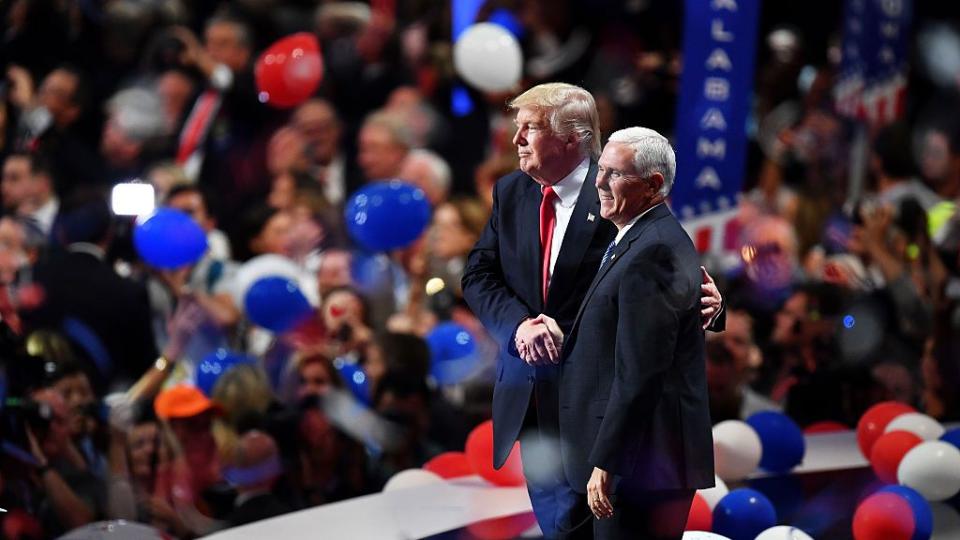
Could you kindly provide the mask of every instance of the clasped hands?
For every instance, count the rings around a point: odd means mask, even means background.
[[[564,337],[563,333],[556,321],[552,317],[541,314],[535,318],[524,320],[517,329],[515,335],[515,346],[521,358],[528,364],[532,366],[555,364],[559,364]]]

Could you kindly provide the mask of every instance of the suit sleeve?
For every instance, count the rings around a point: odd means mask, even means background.
[[[493,207],[491,217],[480,238],[468,257],[461,284],[465,300],[476,315],[487,329],[505,350],[513,350],[513,338],[517,328],[524,318],[534,316],[528,307],[507,284],[503,269],[505,262],[500,257],[499,217],[501,209],[498,183],[493,192]]]
[[[699,289],[690,291],[675,257],[666,245],[652,247],[634,258],[625,272],[618,288],[618,319],[615,352],[615,372],[606,411],[590,456],[590,464],[614,474],[627,475],[633,470],[638,453],[637,442],[646,429],[644,422],[659,402],[667,375],[673,364],[681,317],[685,309],[690,309],[690,299],[695,297],[696,309],[699,315]]]

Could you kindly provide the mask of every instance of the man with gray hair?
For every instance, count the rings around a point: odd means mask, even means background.
[[[435,208],[447,199],[452,179],[450,167],[443,158],[431,150],[419,148],[410,151],[403,163],[399,176],[403,180],[408,181],[421,188],[424,192],[432,207]]]
[[[613,224],[600,218],[601,203],[595,184],[600,146],[599,118],[592,94],[581,88],[560,82],[535,86],[510,102],[516,113],[517,130],[513,140],[520,159],[520,169],[500,179],[494,188],[492,216],[467,261],[462,284],[465,300],[500,346],[493,401],[494,467],[502,467],[519,439],[528,489],[540,527],[547,538],[568,537],[577,525],[571,519],[576,505],[587,507],[560,470],[558,368],[563,335],[569,332],[582,300],[609,243],[617,233]],[[721,302],[718,295],[705,299],[704,318],[710,321]]]
[[[665,204],[676,173],[675,155],[667,139],[653,130],[636,127],[613,132],[598,162],[599,214],[618,228],[576,316],[563,351],[559,386],[561,453],[565,477],[593,514],[593,537],[603,539],[637,538],[681,540],[694,491],[714,485],[713,449],[705,369],[704,337],[700,306],[701,271],[698,254],[687,234]]]

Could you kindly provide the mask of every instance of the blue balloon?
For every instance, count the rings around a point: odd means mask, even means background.
[[[891,485],[880,489],[879,492],[889,492],[898,495],[907,501],[912,509],[915,523],[914,533],[910,540],[927,540],[931,537],[933,530],[933,515],[929,504],[925,498],[918,492],[910,487],[898,485]]]
[[[431,213],[430,205],[423,191],[409,184],[396,180],[385,182],[379,182],[364,187],[352,195],[345,208],[345,216],[347,228],[351,236],[361,245],[367,249],[375,251],[383,251],[405,247],[417,239],[430,221]]]
[[[713,532],[727,537],[731,540],[754,540],[760,533],[777,524],[777,515],[772,503],[761,493],[755,490],[747,488],[742,488],[731,491],[718,502],[713,512]]]
[[[206,355],[197,366],[195,375],[196,385],[205,395],[210,396],[216,383],[223,374],[234,366],[241,364],[253,364],[255,360],[251,357],[243,354],[234,353],[222,348],[220,348]]]
[[[762,451],[760,466],[767,471],[781,473],[789,471],[802,461],[805,451],[805,440],[802,432],[795,422],[783,413],[772,411],[764,411],[753,414],[745,420],[756,431],[761,441]]]
[[[940,440],[950,443],[956,447],[960,448],[960,428],[954,428],[947,431],[941,436]]]
[[[459,383],[472,374],[477,364],[476,345],[475,339],[465,327],[452,322],[445,322],[439,324],[425,337],[431,354],[431,376],[441,385],[450,385]]]
[[[333,363],[347,387],[358,401],[368,406],[371,405],[371,398],[369,386],[369,379],[362,368],[359,364],[347,361],[342,358],[336,358]]]
[[[160,208],[150,217],[136,225],[133,236],[134,244],[138,253],[142,259],[152,266],[163,269],[176,269],[196,262],[203,256],[207,249],[206,235],[202,228],[187,214],[179,210],[171,208]]]
[[[244,298],[244,306],[249,319],[258,325],[277,333],[281,333],[291,329],[311,315],[312,307],[295,282],[287,278],[278,276],[267,276],[256,281],[248,290]]]

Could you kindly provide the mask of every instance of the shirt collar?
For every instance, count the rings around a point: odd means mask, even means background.
[[[644,211],[640,214],[635,217],[629,222],[621,229],[619,230],[615,240],[616,244],[619,244],[622,239],[624,238],[627,233],[641,218],[652,210],[665,203],[660,203],[653,206]]]
[[[575,205],[579,195],[582,186],[586,179],[590,163],[589,158],[584,158],[570,173],[558,182],[553,185],[554,192],[559,196],[561,207],[569,208]]]
[[[106,255],[104,250],[99,246],[95,244],[84,242],[78,242],[67,245],[67,250],[73,253],[84,253],[92,256],[101,261],[105,259]]]

